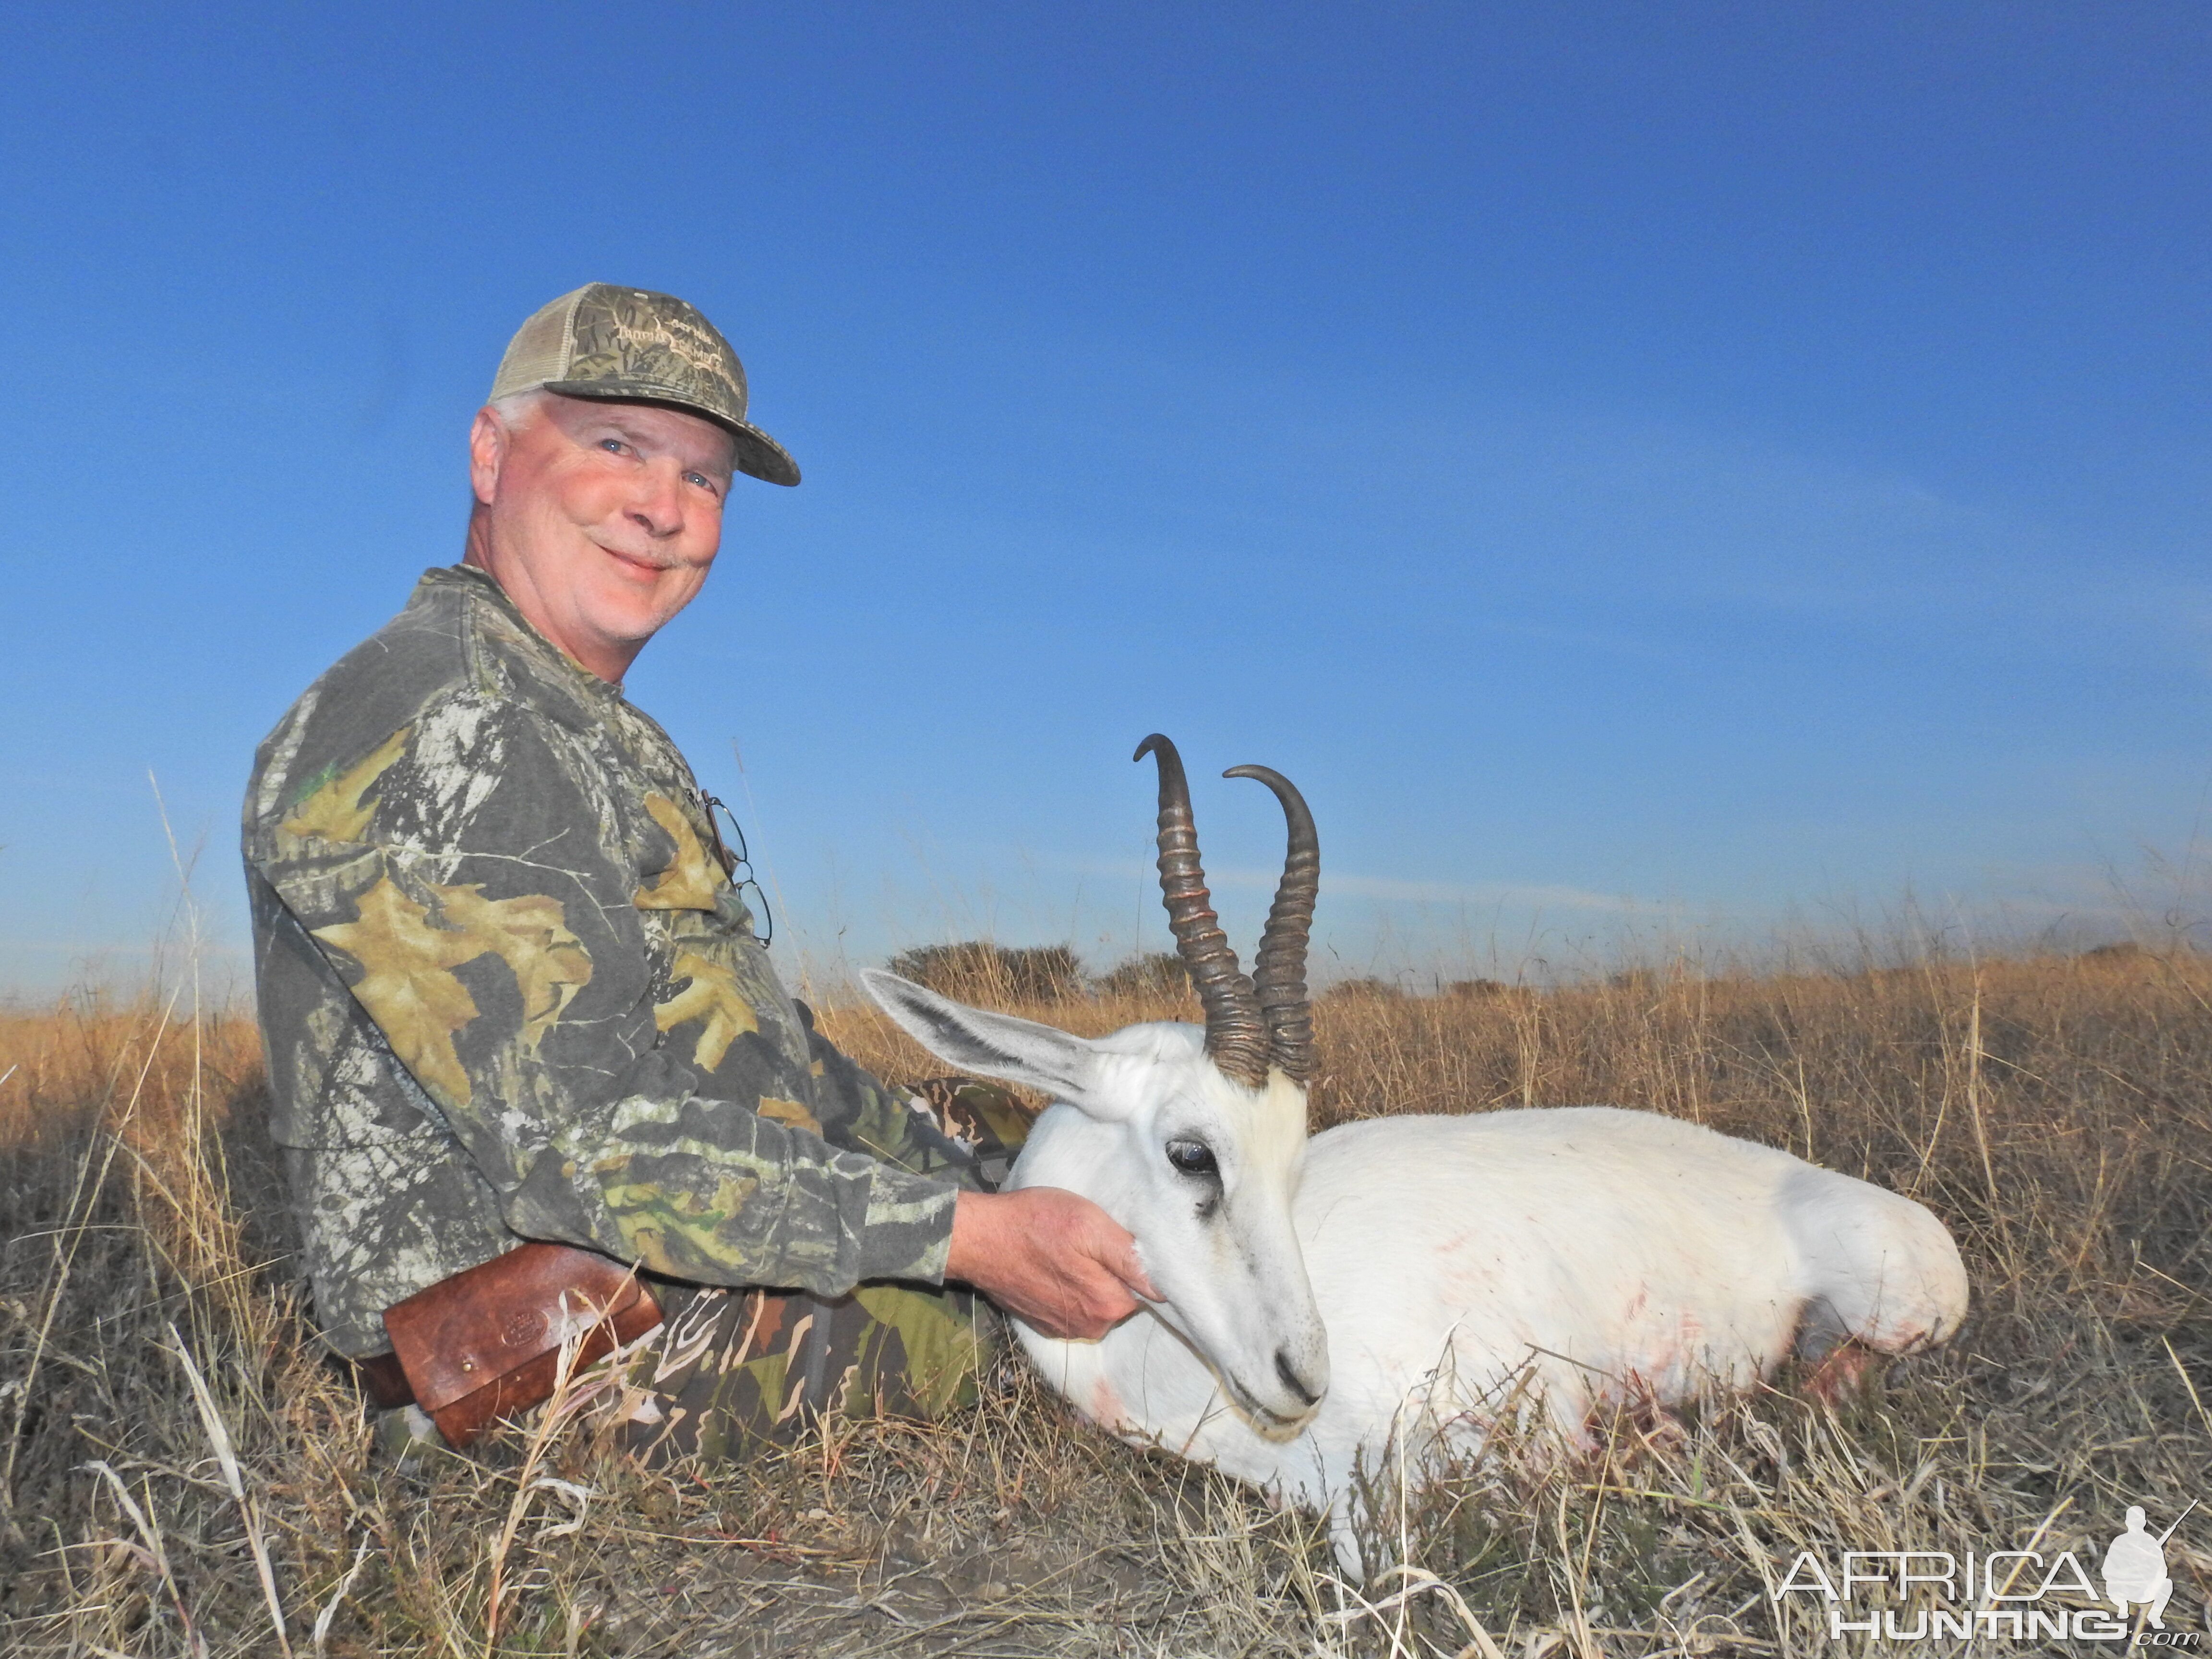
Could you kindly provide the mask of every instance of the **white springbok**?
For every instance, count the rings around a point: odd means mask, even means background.
[[[1319,874],[1311,815],[1290,782],[1261,767],[1232,769],[1273,788],[1290,821],[1289,857],[1250,980],[1239,974],[1203,884],[1183,769],[1172,744],[1156,734],[1137,751],[1158,757],[1160,873],[1172,927],[1206,1011],[1207,1024],[1142,1024],[1095,1040],[957,1003],[880,970],[862,978],[890,1016],[943,1060],[1050,1095],[1008,1184],[1060,1187],[1091,1197],[1132,1233],[1161,1301],[1092,1343],[1049,1339],[1016,1322],[1022,1345],[1045,1378],[1091,1419],[1132,1442],[1164,1447],[1332,1514],[1340,1554],[1359,1565],[1349,1498],[1355,1470],[1476,1449],[1501,1413],[1547,1425],[1570,1445],[1587,1446],[1592,1413],[1612,1403],[1671,1403],[1766,1376],[1792,1350],[1818,1355],[1846,1340],[1893,1355],[1945,1340],[1965,1316],[1966,1275],[1949,1233],[1921,1204],[1788,1154],[1656,1114],[1594,1107],[1371,1118],[1307,1138],[1305,1087],[1312,1048],[1304,963]]]

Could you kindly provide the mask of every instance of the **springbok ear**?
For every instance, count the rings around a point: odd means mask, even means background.
[[[860,975],[865,988],[893,1019],[935,1056],[960,1069],[1024,1085],[1083,1108],[1091,1108],[1102,1058],[1088,1041],[1038,1023],[962,1006],[886,970],[864,969]]]

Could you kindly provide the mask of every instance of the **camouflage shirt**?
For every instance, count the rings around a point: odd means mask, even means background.
[[[430,1284],[533,1237],[591,1246],[652,1272],[700,1284],[781,1285],[836,1297],[866,1279],[941,1282],[963,1153],[822,1039],[781,985],[719,860],[708,812],[686,763],[657,724],[535,632],[484,572],[458,566],[427,572],[404,611],[311,686],[260,747],[244,811],[244,843],[276,1139],[285,1161],[319,1321],[336,1349],[359,1357],[386,1349],[381,1310]]]

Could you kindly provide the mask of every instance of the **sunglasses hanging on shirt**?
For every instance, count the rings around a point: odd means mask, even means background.
[[[715,795],[703,794],[718,860],[756,921],[755,937],[763,949],[771,943],[774,929],[773,918],[763,891],[750,865],[746,842],[740,826],[728,806]]]

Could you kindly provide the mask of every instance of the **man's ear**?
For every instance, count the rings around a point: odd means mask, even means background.
[[[865,969],[860,975],[866,988],[892,1018],[933,1054],[959,1069],[1024,1085],[1089,1110],[1091,1105],[1102,1057],[1087,1040],[1035,1022],[966,1007],[888,971]]]
[[[510,440],[507,427],[494,410],[487,406],[477,410],[470,430],[469,443],[472,491],[479,502],[489,507],[493,501]]]

